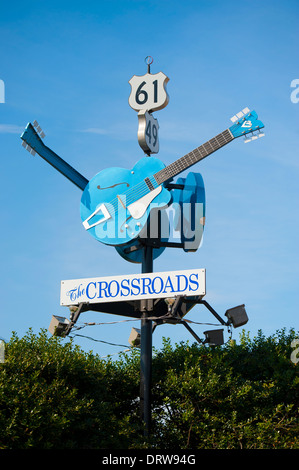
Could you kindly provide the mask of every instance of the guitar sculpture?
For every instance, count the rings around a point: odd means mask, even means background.
[[[166,185],[177,175],[230,142],[235,138],[251,133],[264,127],[263,123],[257,119],[257,114],[246,108],[232,126],[194,150],[166,167],[160,160],[152,156],[143,158],[136,163],[132,170],[128,170],[120,168],[110,168],[102,171],[89,181],[83,192],[81,203],[81,217],[84,228],[92,234],[97,240],[109,245],[120,245],[125,244],[138,237],[147,224],[152,209],[166,207],[171,202],[171,194]]]
[[[115,246],[127,245],[142,234],[147,227],[151,212],[156,212],[152,209],[160,209],[167,206],[171,201],[171,192],[167,189],[167,185],[174,177],[238,137],[245,136],[252,133],[253,140],[263,135],[260,131],[264,125],[258,118],[257,113],[246,108],[232,118],[233,125],[194,150],[167,166],[155,157],[142,157],[131,170],[116,167],[102,170],[88,182],[85,178],[43,144],[38,131],[29,123],[21,137],[30,152],[36,152],[44,158],[83,190],[80,210],[83,227],[96,239],[105,244]],[[254,131],[259,131],[257,135],[253,135]],[[247,137],[245,143],[251,140]]]

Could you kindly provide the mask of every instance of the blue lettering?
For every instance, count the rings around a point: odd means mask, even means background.
[[[162,278],[158,276],[156,276],[152,281],[152,288],[154,293],[157,294],[161,293],[162,290],[164,286]],[[155,281],[158,279],[160,282],[160,290],[158,291],[156,287],[155,289]]]
[[[176,276],[178,281],[177,287],[177,291],[180,292],[181,292],[187,289],[188,285],[188,280],[186,276],[184,275],[178,275]],[[180,279],[182,276],[185,280],[185,286],[182,290],[180,287],[181,287],[180,283]]]
[[[76,295],[76,289],[73,289],[69,291],[68,290],[67,294],[70,298],[71,301],[75,301],[77,296]]]
[[[96,295],[96,292],[93,297],[90,296],[89,291],[90,286],[93,285],[96,289],[96,284],[95,282],[91,282],[87,285],[86,290],[86,296],[90,299],[94,299]]]
[[[174,292],[174,290],[172,282],[170,276],[168,276],[165,284],[165,289],[164,287],[163,293],[166,293],[166,289],[169,288],[171,289],[171,292]]]
[[[131,287],[131,293],[132,295],[136,295],[140,294],[140,286],[135,284],[134,282],[135,280],[138,284],[140,283],[140,279],[138,279],[134,278],[133,280],[132,278]],[[137,289],[137,292],[135,293],[134,294],[133,289]]]
[[[120,288],[119,284],[116,280],[112,280],[109,284],[108,288],[109,296],[112,297],[116,297],[118,295]],[[113,295],[111,291],[111,286],[114,282],[115,283],[117,287],[116,288],[116,293]]]
[[[102,282],[98,282],[99,286],[99,291],[98,298],[102,298],[103,297],[102,294],[102,289],[104,293],[104,297],[109,297],[109,294],[107,294],[108,283],[105,281],[100,281]]]
[[[192,291],[196,291],[199,287],[198,276],[199,275],[194,273],[190,275],[189,279],[190,285],[190,290]],[[195,284],[195,288],[193,288],[192,289],[191,284]],[[193,276],[198,280],[193,280],[192,277]]]
[[[151,289],[150,291],[151,279],[149,278],[142,278],[143,287],[142,294],[142,295],[146,294],[146,287],[147,289],[149,294],[152,294]]]
[[[129,280],[127,279],[123,279],[121,282],[121,288],[126,290],[128,292],[125,294],[122,289],[121,294],[121,296],[128,296],[130,293],[130,289],[129,287],[124,285],[124,281],[125,282],[128,284],[129,284]]]
[[[85,294],[85,289],[80,287],[83,285],[81,283],[77,288],[71,289],[71,290],[67,292],[67,294],[70,298],[71,301],[74,301],[80,297]]]

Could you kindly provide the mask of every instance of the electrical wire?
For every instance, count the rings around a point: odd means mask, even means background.
[[[129,319],[107,322],[88,322],[84,323],[80,326],[73,325],[73,331],[77,331],[84,328],[88,326],[97,326],[117,324],[129,322],[140,321],[140,318],[135,318],[133,319]],[[112,354],[113,355],[117,355],[123,352],[128,352],[139,348],[128,348],[128,346],[123,344],[114,343],[102,340],[96,339],[86,335],[83,335],[76,333],[69,337],[73,338],[76,337],[80,337],[85,338],[97,342],[113,346],[123,347],[126,348],[124,351],[120,351],[116,353]],[[183,321],[194,324],[200,325],[219,326],[224,326],[219,323],[198,322],[188,319],[184,319]],[[147,320],[153,320],[153,321],[157,320],[161,321],[165,320],[174,319],[171,315],[167,314],[159,317],[147,317]],[[225,344],[231,339],[232,335],[232,331],[230,331],[231,334],[229,339]],[[102,356],[102,358],[106,358],[112,356],[108,355],[106,356]],[[178,324],[180,323],[180,319],[178,319]]]
[[[107,322],[88,322],[84,323],[79,326],[74,325],[73,329],[77,331],[88,326],[99,326],[103,325],[116,324],[128,322],[140,321],[140,318],[133,318],[135,319],[130,319],[117,321]],[[189,323],[200,325],[217,326],[222,326],[221,323],[217,323],[202,322],[198,322],[183,318],[185,319],[182,321],[185,321]],[[172,317],[168,315],[163,315],[165,316],[155,317],[147,317],[147,320],[151,320],[153,321],[157,320],[161,321],[169,319],[173,319]]]
[[[113,343],[102,340],[100,340],[93,338],[92,337],[78,334],[76,334],[72,336],[69,337],[73,338],[78,336],[81,337],[89,339],[93,341],[102,343],[114,346],[124,347],[127,348],[127,345]]]

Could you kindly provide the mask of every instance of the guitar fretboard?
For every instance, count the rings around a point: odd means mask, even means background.
[[[183,171],[206,157],[225,145],[230,142],[234,139],[229,129],[227,129],[214,137],[205,143],[174,162],[158,172],[154,176],[157,183],[159,185],[168,180],[172,178]]]

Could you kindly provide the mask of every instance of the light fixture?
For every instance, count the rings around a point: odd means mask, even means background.
[[[243,304],[230,309],[229,309],[225,312],[225,316],[227,316],[229,323],[231,323],[232,324],[234,328],[241,326],[247,323],[248,321],[248,317],[245,309],[245,305]]]
[[[133,347],[141,347],[141,330],[136,328],[132,328],[129,338],[128,343]]]
[[[205,331],[204,333],[206,337],[204,343],[207,343],[212,346],[216,345],[220,345],[224,344],[223,333],[224,330],[223,329],[219,329],[217,330],[213,330]]]
[[[52,315],[52,318],[48,329],[50,333],[54,336],[64,336],[64,334],[70,322],[67,318],[59,316]]]

